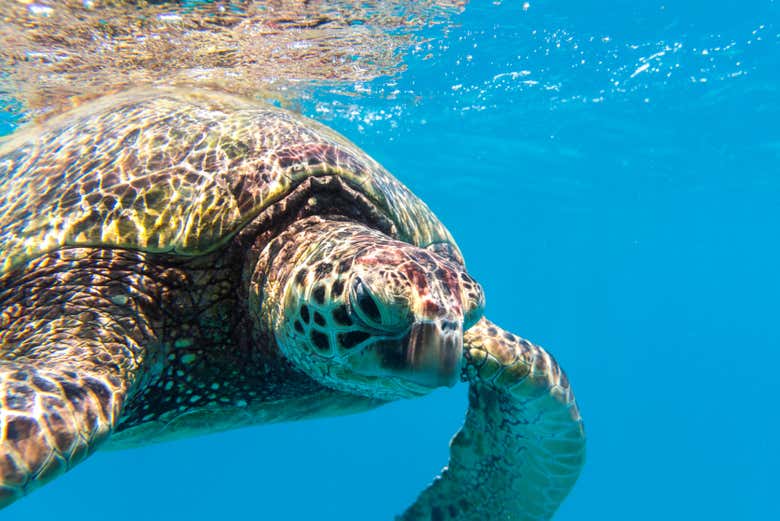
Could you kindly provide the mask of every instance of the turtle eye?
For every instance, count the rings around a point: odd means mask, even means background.
[[[371,325],[382,326],[382,317],[377,303],[363,281],[358,277],[355,281],[353,288],[352,301],[353,307],[361,317],[362,319],[367,321]]]
[[[385,302],[375,296],[366,283],[365,284],[358,276],[353,283],[350,299],[350,306],[356,319],[368,327],[392,333],[398,333],[408,328],[410,324],[408,306],[404,301]]]

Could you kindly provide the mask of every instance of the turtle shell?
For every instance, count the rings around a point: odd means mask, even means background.
[[[303,116],[253,100],[204,90],[144,88],[104,97],[42,123],[23,128],[0,144],[0,249],[4,254],[0,266],[1,274],[37,256],[64,247],[113,247],[190,256],[202,255],[220,247],[263,210],[286,196],[306,179],[337,175],[346,185],[364,196],[392,222],[391,232],[396,238],[423,247],[439,243],[452,245],[455,256],[461,257],[450,234],[425,204],[359,148],[339,134]]]

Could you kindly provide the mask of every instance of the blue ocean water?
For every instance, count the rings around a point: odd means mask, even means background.
[[[775,382],[779,361],[780,262],[780,6],[773,0],[741,2],[584,2],[531,0],[469,3],[448,32],[430,29],[433,40],[407,56],[408,68],[400,77],[367,84],[363,98],[340,97],[324,88],[303,102],[303,111],[339,129],[385,165],[433,208],[458,239],[472,274],[485,286],[490,319],[549,348],[568,372],[586,421],[589,460],[577,485],[556,516],[556,520],[780,519],[780,505],[774,497],[780,463]],[[393,519],[447,462],[447,445],[466,411],[464,385],[357,416],[246,429],[121,452],[100,452],[76,469],[3,512],[6,519],[215,519]]]

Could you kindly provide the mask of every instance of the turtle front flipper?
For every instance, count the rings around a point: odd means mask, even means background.
[[[106,439],[117,417],[123,394],[121,387],[104,375],[87,373],[72,367],[49,367],[45,364],[6,362],[0,364],[0,398],[2,405],[0,424],[0,509],[57,476],[81,461]]]
[[[111,433],[119,418],[130,391],[137,389],[150,333],[147,309],[154,298],[152,284],[138,267],[138,254],[120,251],[71,249],[53,253],[30,261],[21,270],[0,276],[0,509],[71,468],[95,450]]]
[[[479,521],[487,519],[519,521],[549,520],[574,484],[584,463],[585,439],[582,421],[567,378],[554,359],[540,347],[505,331],[483,318],[464,334],[464,379],[469,382],[469,408],[464,425],[451,442],[450,464],[399,519],[403,521]]]

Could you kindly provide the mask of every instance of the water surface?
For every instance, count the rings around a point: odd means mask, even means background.
[[[454,17],[450,29],[429,28],[431,39],[404,52],[405,70],[389,78],[313,89],[296,102],[305,113],[330,124],[362,146],[430,204],[458,239],[473,275],[485,286],[490,319],[547,347],[567,370],[580,403],[589,438],[587,464],[578,484],[557,515],[556,520],[778,519],[780,508],[773,498],[778,464],[775,382],[780,346],[778,327],[780,188],[780,9],[776,2],[614,2],[609,5],[562,1],[474,2]],[[208,519],[220,518],[380,520],[401,512],[447,461],[447,442],[460,424],[465,408],[465,386],[357,416],[242,430],[122,452],[98,453],[83,465],[3,512],[8,519]]]

